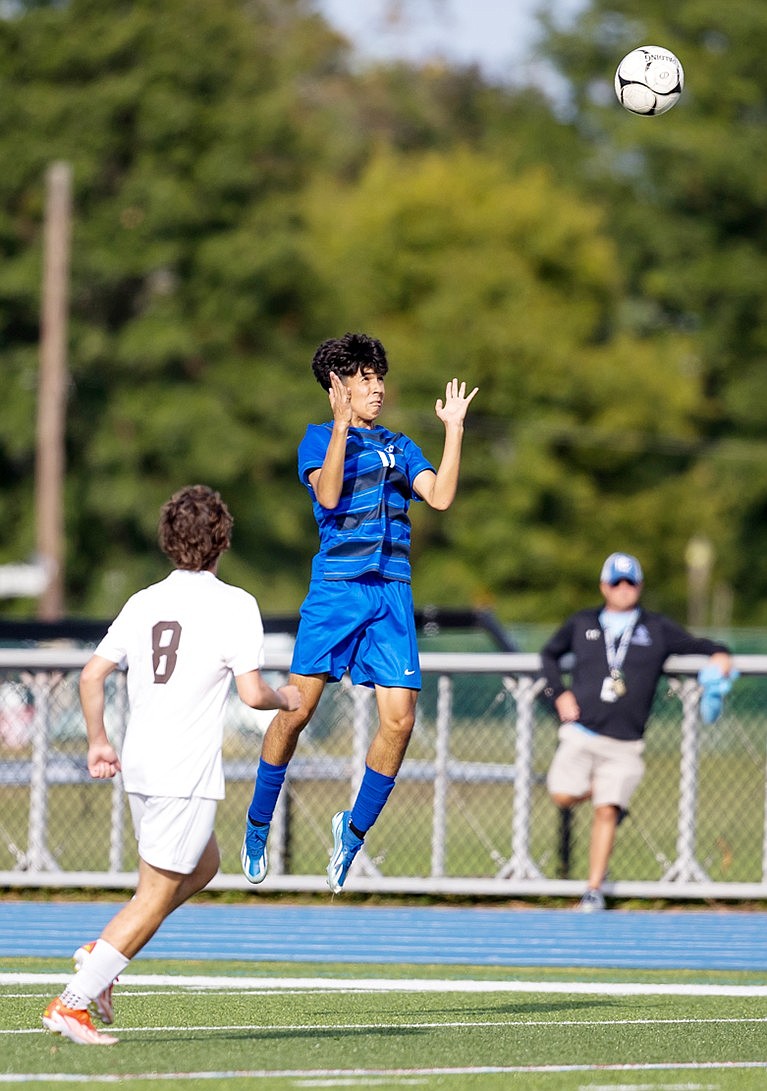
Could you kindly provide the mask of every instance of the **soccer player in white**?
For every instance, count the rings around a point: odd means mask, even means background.
[[[232,517],[217,491],[197,484],[180,490],[163,506],[159,528],[160,546],[176,567],[166,579],[131,596],[81,673],[80,694],[88,738],[88,771],[93,778],[111,778],[121,770],[140,852],[136,895],[109,922],[96,942],[82,946],[75,954],[76,972],[59,997],[51,1001],[43,1016],[43,1026],[80,1044],[113,1045],[118,1039],[95,1029],[88,1009],[92,1005],[103,1022],[112,1023],[112,986],[118,975],[151,938],[168,915],[211,882],[221,861],[214,831],[217,801],[224,797],[222,750],[224,715],[233,676],[240,699],[252,708],[297,711],[301,695],[294,684],[272,689],[259,672],[263,661],[263,626],[257,602],[248,592],[221,582],[216,575],[219,558],[230,545]],[[109,741],[104,724],[105,680],[117,667],[127,668],[130,712],[121,757]]]

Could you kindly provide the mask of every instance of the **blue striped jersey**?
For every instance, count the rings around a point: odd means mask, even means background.
[[[319,529],[320,547],[312,562],[312,579],[355,579],[367,573],[379,573],[383,578],[410,582],[410,521],[407,514],[411,500],[418,500],[411,485],[420,472],[434,469],[418,446],[406,436],[379,426],[368,429],[350,428],[347,439],[342,492],[338,506],[331,511],[319,504],[308,480],[310,473],[322,466],[332,432],[332,421],[319,425],[309,425],[298,449],[298,471],[312,498],[314,515]]]

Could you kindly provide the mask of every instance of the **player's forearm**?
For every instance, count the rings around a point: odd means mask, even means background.
[[[435,476],[431,496],[427,498],[429,505],[436,510],[445,510],[451,506],[457,493],[460,468],[463,433],[463,424],[448,426],[446,430],[445,444],[441,461]]]
[[[348,432],[348,427],[335,423],[322,467],[313,483],[314,492],[318,502],[326,509],[331,510],[338,505],[342,492],[344,476],[344,465]]]
[[[82,670],[79,681],[79,695],[85,722],[89,746],[108,742],[104,725],[105,691],[105,681],[109,674],[116,668],[116,664],[95,653]]]
[[[293,706],[290,701],[288,695],[283,692],[283,687],[276,689],[272,688],[268,684],[264,684],[256,703],[252,705],[253,708],[266,711],[273,710],[289,711]]]
[[[292,684],[283,685],[276,689],[271,687],[257,668],[235,677],[235,682],[240,699],[249,707],[260,710],[273,710],[292,711],[298,708],[300,703],[300,694],[298,688]]]
[[[104,723],[104,711],[105,703],[103,685],[80,681],[80,698],[86,729],[88,745],[92,746],[106,742],[107,738]]]

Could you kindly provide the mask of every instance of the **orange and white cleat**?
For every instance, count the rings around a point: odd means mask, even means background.
[[[74,1009],[66,1007],[58,996],[49,1003],[42,1017],[42,1023],[46,1028],[54,1033],[64,1036],[77,1044],[106,1046],[116,1044],[119,1040],[115,1037],[96,1030],[87,1009]]]
[[[104,1025],[111,1025],[114,1021],[113,988],[118,978],[114,982],[110,983],[91,1004],[91,1009]],[[74,967],[77,972],[81,969],[86,958],[93,950],[96,941],[92,941],[81,946],[74,952],[73,956]]]

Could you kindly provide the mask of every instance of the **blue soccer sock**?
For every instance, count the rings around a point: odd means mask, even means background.
[[[354,831],[363,836],[372,826],[380,814],[395,784],[395,778],[379,773],[366,765],[363,779],[351,812],[350,824]]]
[[[248,810],[248,817],[254,824],[265,825],[271,822],[277,802],[280,791],[284,782],[288,763],[280,765],[273,765],[260,758],[256,779],[253,797]]]

